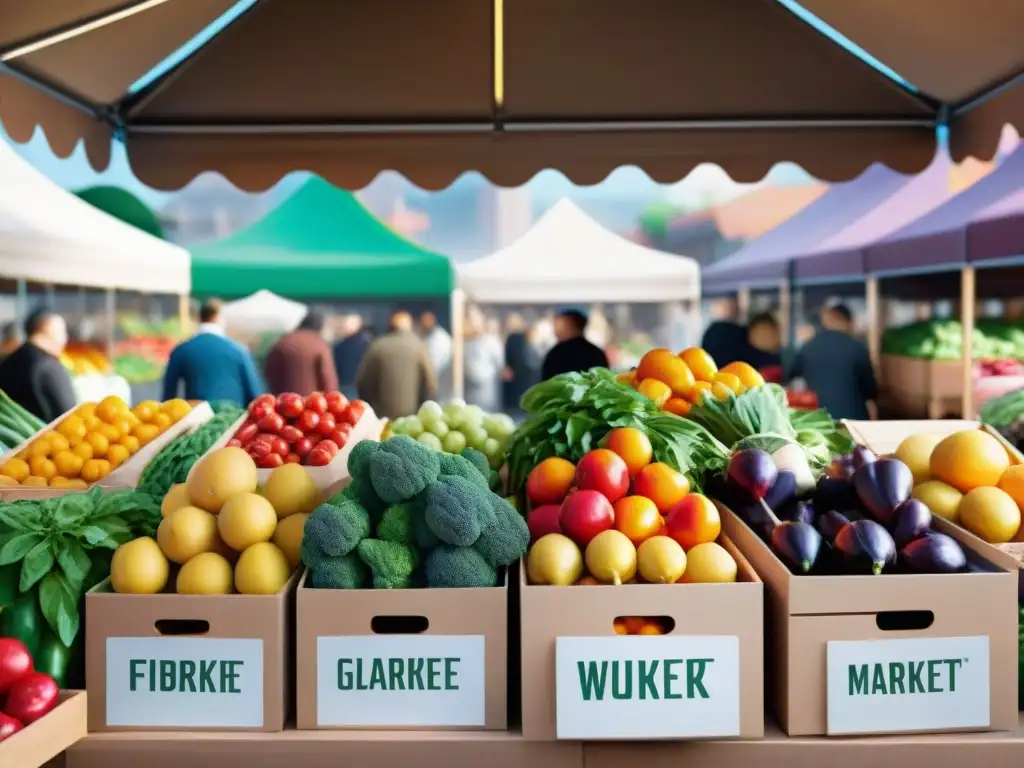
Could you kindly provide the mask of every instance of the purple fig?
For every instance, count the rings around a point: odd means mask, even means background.
[[[855,471],[867,464],[873,463],[877,460],[877,456],[869,449],[863,446],[858,445],[851,455],[851,462]]]
[[[777,471],[776,479],[763,498],[764,503],[772,510],[780,509],[794,500],[797,495],[797,482],[795,474],[787,470]]]
[[[897,557],[897,550],[891,535],[883,526],[873,520],[860,520],[851,522],[841,528],[833,542],[834,548],[839,554],[848,571],[855,574],[881,574],[885,568],[895,564]]]
[[[817,524],[817,528],[825,541],[829,543],[833,542],[836,536],[843,526],[844,526],[852,521],[844,514],[834,510],[830,510],[818,517]]]
[[[900,552],[900,562],[907,570],[917,573],[951,573],[963,570],[967,563],[967,558],[960,544],[947,535],[931,531],[927,536],[923,536],[907,544]]]
[[[930,510],[924,503],[917,499],[911,498],[899,505],[893,513],[888,527],[897,548],[901,549],[911,542],[921,537],[930,529],[932,518]]]
[[[777,469],[770,455],[759,449],[745,449],[735,452],[731,457],[727,466],[727,476],[733,485],[742,490],[749,499],[756,501],[762,500],[769,491],[776,480],[778,473]]]
[[[894,459],[884,459],[865,464],[858,469],[854,476],[854,486],[859,501],[875,521],[887,526],[896,508],[910,497],[913,485],[913,476],[909,468],[901,461]]]
[[[798,574],[805,574],[810,572],[815,565],[821,548],[821,536],[814,527],[804,522],[796,521],[784,521],[774,527],[771,536],[771,545],[773,550],[779,558]]]

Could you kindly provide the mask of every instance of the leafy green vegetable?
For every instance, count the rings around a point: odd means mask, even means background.
[[[1024,418],[1024,389],[1008,393],[990,400],[983,406],[981,413],[981,422],[1001,430]]]

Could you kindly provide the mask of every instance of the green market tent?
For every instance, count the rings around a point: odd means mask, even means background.
[[[163,227],[158,216],[152,209],[133,194],[119,187],[111,186],[94,186],[75,192],[77,196],[103,212],[158,238],[165,239]]]
[[[230,298],[247,296],[265,288],[291,299],[332,298],[401,298],[449,296],[454,285],[450,261],[399,236],[375,217],[352,195],[319,178],[312,178],[261,220],[216,243],[192,247],[192,278],[194,295]]]

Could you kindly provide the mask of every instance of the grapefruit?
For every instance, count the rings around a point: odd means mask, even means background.
[[[285,555],[291,569],[297,569],[301,562],[300,553],[304,530],[305,521],[309,517],[309,513],[300,513],[290,515],[284,519],[279,521],[277,525],[271,540]]]
[[[233,568],[226,558],[214,552],[205,552],[189,560],[180,570],[176,580],[176,593],[181,594],[216,595],[231,594],[233,587]]]
[[[161,504],[161,514],[163,518],[167,517],[174,511],[182,507],[192,505],[186,484],[175,484],[168,492],[165,496]]]
[[[932,452],[941,440],[939,436],[931,434],[918,434],[909,436],[902,441],[896,450],[895,457],[904,463],[911,470],[915,484],[927,481],[931,475],[930,464]]]
[[[242,553],[235,567],[235,587],[240,594],[258,594],[262,595],[277,594],[287,583],[291,574],[286,557],[282,551],[272,543],[266,541],[252,545]]]
[[[229,499],[224,505],[216,519],[216,530],[227,545],[237,551],[243,551],[256,544],[270,541],[277,525],[277,516],[274,508],[268,500],[255,493],[241,493]]]
[[[1008,453],[997,439],[980,429],[971,429],[955,433],[941,440],[932,451],[930,459],[930,473],[933,479],[938,479],[965,493],[982,486],[995,486],[1010,464]]]
[[[921,501],[928,507],[932,514],[955,523],[959,521],[959,510],[963,495],[959,490],[939,480],[929,480],[913,487],[912,497]]]
[[[163,591],[167,584],[169,573],[169,564],[159,545],[151,537],[140,537],[118,547],[112,558],[110,571],[111,585],[115,592],[125,594],[157,594]]]
[[[168,559],[179,564],[184,564],[197,555],[214,550],[217,542],[217,522],[215,517],[206,511],[193,506],[186,506],[178,509],[162,520],[157,529],[157,542]]]
[[[1021,525],[1021,513],[1016,503],[1010,495],[997,487],[979,487],[966,494],[960,506],[960,523],[967,529],[988,543],[996,544],[1007,543],[1015,537]]]
[[[227,446],[212,453],[197,464],[188,479],[187,484],[190,499],[194,505],[212,513],[217,514],[229,499],[240,494],[256,492],[258,485],[257,468],[252,458],[241,448]]]
[[[305,467],[299,464],[290,463],[274,469],[270,474],[263,488],[263,495],[271,504],[280,520],[295,514],[310,513],[319,501],[321,494],[312,477]]]

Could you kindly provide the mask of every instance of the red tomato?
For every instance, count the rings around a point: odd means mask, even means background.
[[[0,637],[0,694],[6,692],[19,679],[30,673],[34,670],[33,660],[26,646],[19,639]]]
[[[320,421],[320,414],[315,411],[308,409],[302,413],[297,422],[298,428],[308,435],[316,432]]]
[[[270,413],[261,419],[258,423],[259,431],[268,433],[279,434],[285,425],[284,417],[276,413]]]
[[[285,463],[292,464],[301,464],[301,458],[298,454],[294,453],[289,453],[285,458]]]
[[[50,712],[57,703],[59,688],[51,676],[38,672],[32,672],[23,676],[12,685],[8,691],[4,709],[5,713],[27,726]]]
[[[328,411],[337,418],[343,413],[349,402],[346,396],[339,392],[329,392],[325,395],[328,405]]]
[[[303,412],[304,404],[302,397],[295,393],[283,393],[278,397],[276,406],[277,412],[288,419],[295,419]]]
[[[257,439],[250,443],[246,450],[257,461],[273,452],[272,444],[268,441]]]
[[[271,469],[284,465],[284,458],[279,454],[275,453],[271,453],[261,459],[258,465],[260,468],[267,469]]]
[[[271,444],[272,452],[282,457],[286,456],[291,450],[290,443],[281,437],[275,437]]]
[[[323,414],[327,412],[328,408],[328,403],[326,398],[322,392],[314,392],[305,399],[305,409],[310,410],[318,414]]]
[[[258,422],[267,416],[274,413],[274,404],[265,402],[255,402],[251,405],[249,410],[251,421]]]
[[[332,458],[337,455],[340,449],[338,445],[333,440],[325,439],[319,442],[316,447],[318,449],[326,450],[331,454]]]
[[[311,466],[327,466],[332,461],[333,457],[328,450],[318,446],[308,455],[307,464]]]
[[[305,457],[312,451],[316,444],[312,438],[304,437],[294,443],[292,447],[293,451],[300,457]]]
[[[368,404],[362,400],[354,400],[349,404],[348,409],[355,424],[366,412],[368,408]]]
[[[0,712],[0,743],[17,732],[23,729],[23,724],[15,718]]]
[[[335,417],[330,412],[321,415],[319,425],[318,423],[317,432],[324,437],[329,437],[336,427]]]
[[[286,425],[281,431],[280,436],[290,443],[294,443],[304,437],[302,430],[295,426],[291,425]]]
[[[248,443],[259,433],[259,427],[254,423],[248,423],[239,429],[235,436],[241,443]]]
[[[242,445],[241,441],[236,438],[231,438],[226,445],[226,447],[241,447]]]
[[[343,431],[340,429],[335,429],[328,438],[331,442],[335,443],[340,448],[344,448],[349,438],[350,433]]]

